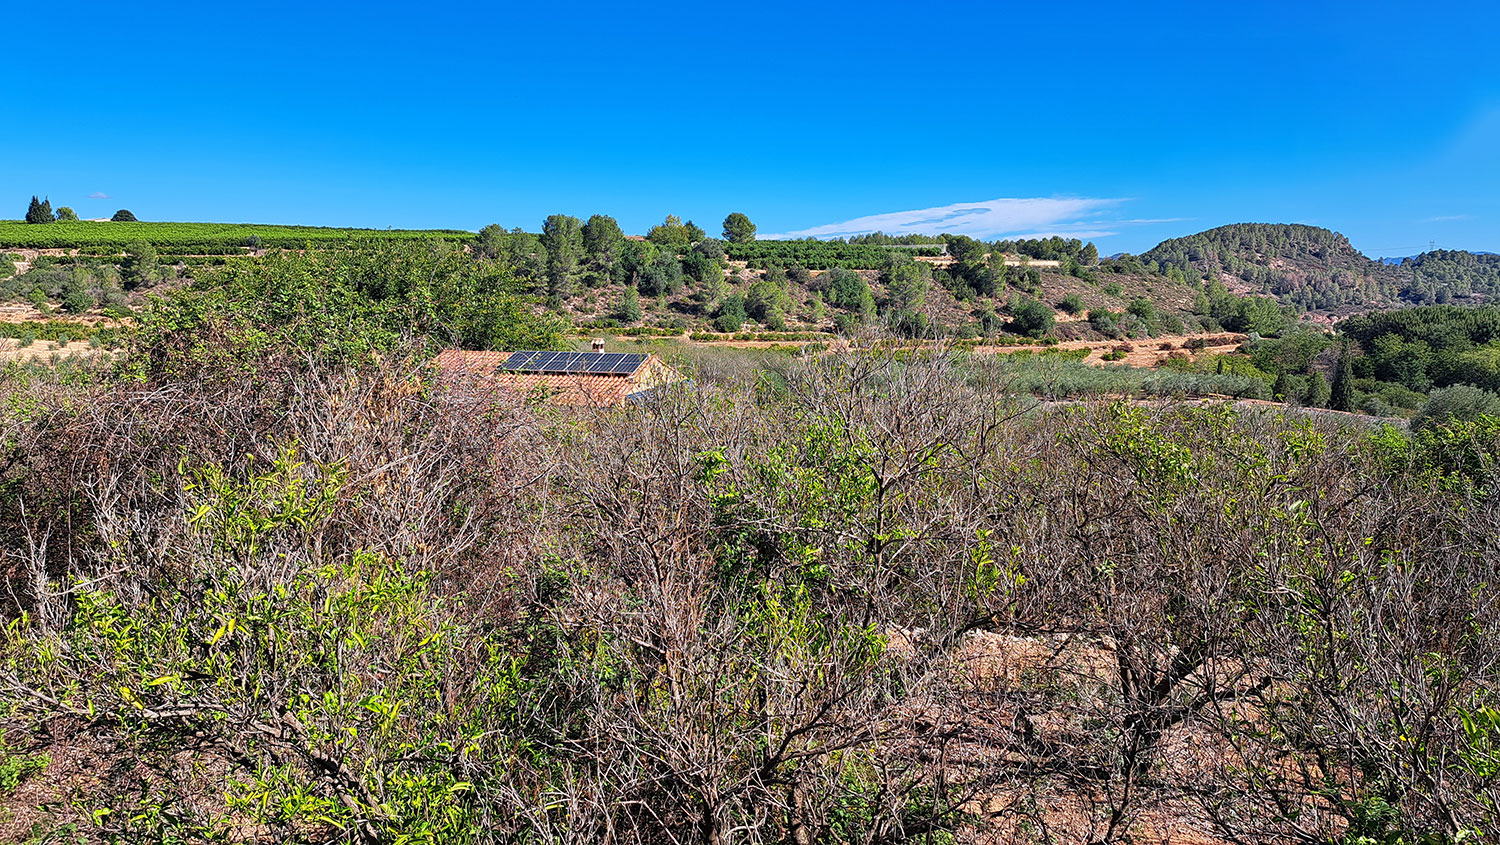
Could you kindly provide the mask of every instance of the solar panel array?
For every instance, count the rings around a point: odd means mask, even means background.
[[[527,373],[562,374],[620,375],[632,373],[642,365],[647,358],[646,354],[632,353],[524,351],[513,353],[499,368],[505,371]]]

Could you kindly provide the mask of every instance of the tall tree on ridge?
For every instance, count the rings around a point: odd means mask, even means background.
[[[33,194],[25,218],[27,224],[36,224],[53,222],[53,215],[50,206],[50,201],[45,202],[40,200]]]
[[[582,244],[583,252],[593,271],[601,279],[607,279],[620,255],[620,246],[624,240],[624,234],[614,217],[595,213],[582,227]]]
[[[732,243],[746,243],[753,242],[756,238],[756,225],[744,214],[739,212],[729,213],[723,222],[723,238]]]
[[[581,222],[575,217],[556,214],[547,217],[543,225],[542,240],[547,256],[548,293],[555,302],[572,295],[582,246]]]

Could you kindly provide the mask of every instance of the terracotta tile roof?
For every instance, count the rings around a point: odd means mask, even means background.
[[[445,350],[434,359],[434,363],[439,370],[445,374],[493,375],[499,367],[508,360],[512,353],[508,352],[452,350]]]
[[[434,363],[442,378],[449,380],[475,380],[507,391],[528,395],[539,395],[554,404],[576,406],[611,406],[623,403],[629,395],[649,390],[664,384],[682,379],[650,355],[646,364],[629,374],[555,374],[507,372],[500,369],[511,357],[511,352],[447,350],[437,356]]]

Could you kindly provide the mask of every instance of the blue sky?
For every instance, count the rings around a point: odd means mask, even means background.
[[[18,4],[6,14],[8,32],[25,34],[0,85],[8,126],[0,136],[0,196],[16,218],[33,192],[94,218],[126,206],[146,220],[196,220],[473,229],[492,222],[536,230],[547,213],[609,213],[635,233],[673,212],[715,231],[727,211],[747,212],[765,234],[835,234],[873,226],[958,231],[984,236],[1060,233],[1094,239],[1105,253],[1144,250],[1162,239],[1232,222],[1302,222],[1335,228],[1370,255],[1411,254],[1427,245],[1500,251],[1500,68],[1493,56],[1500,3],[1296,3],[563,4],[265,3]]]

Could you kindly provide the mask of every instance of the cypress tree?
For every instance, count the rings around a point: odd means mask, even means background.
[[[1314,370],[1309,374],[1307,388],[1303,398],[1302,404],[1307,407],[1324,407],[1328,401],[1329,389],[1327,381],[1323,374],[1319,371]]]
[[[1288,375],[1284,370],[1279,372],[1272,388],[1273,399],[1285,402],[1292,400],[1294,398],[1289,395],[1291,391],[1291,386]]]
[[[1341,349],[1341,353],[1330,391],[1329,408],[1334,410],[1348,412],[1353,411],[1353,377],[1351,356],[1349,347],[1346,342]]]
[[[53,215],[50,206],[50,201],[44,202],[40,200],[33,194],[25,219],[26,223],[35,224],[53,222]]]
[[[618,318],[624,322],[631,323],[639,321],[642,317],[642,311],[639,301],[639,295],[635,287],[627,285],[624,289],[617,311]]]

